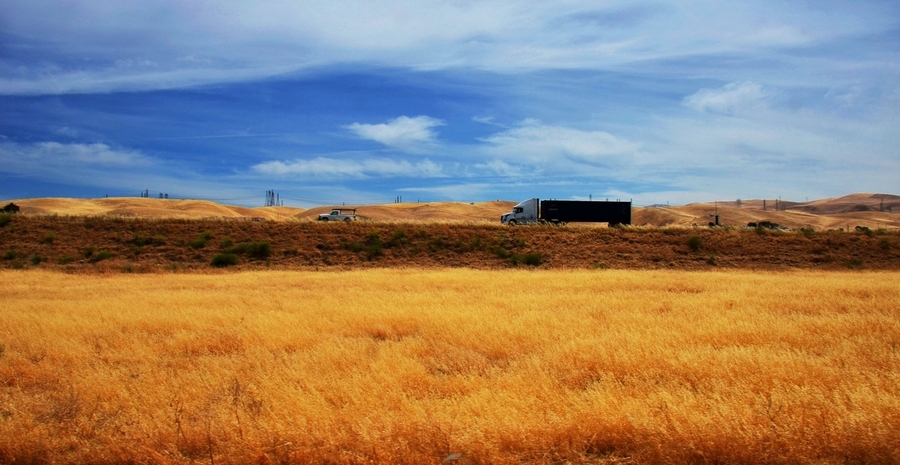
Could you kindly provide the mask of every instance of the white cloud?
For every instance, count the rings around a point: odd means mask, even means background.
[[[253,166],[252,170],[262,175],[277,176],[307,176],[334,179],[350,178],[357,179],[372,177],[426,177],[431,178],[443,176],[443,167],[429,160],[425,160],[415,163],[386,159],[366,159],[361,161],[320,157],[311,159],[299,159],[288,161],[270,161]]]
[[[143,186],[179,186],[186,189],[184,180],[174,181],[165,172],[168,167],[157,160],[138,151],[129,149],[114,148],[102,143],[85,144],[81,143],[61,143],[57,142],[19,143],[0,137],[0,173],[47,182],[97,187],[132,189],[136,191]]]
[[[0,159],[5,170],[25,174],[33,172],[61,169],[68,169],[77,170],[81,168],[88,167],[99,169],[108,168],[120,169],[125,168],[142,168],[152,165],[152,160],[136,151],[114,149],[105,144],[100,143],[88,144],[48,142],[43,142],[31,144],[22,144],[11,142],[2,142],[0,146]]]
[[[761,86],[756,82],[734,82],[718,89],[702,89],[687,97],[683,101],[684,105],[698,111],[732,115],[750,109],[761,108],[765,103],[765,95]]]
[[[432,145],[436,142],[436,134],[433,128],[444,125],[443,121],[426,116],[419,116],[413,117],[401,116],[386,123],[373,124],[354,123],[345,127],[361,138],[372,140],[387,146],[413,152],[418,151],[427,146]]]
[[[530,120],[515,128],[492,135],[483,139],[488,145],[487,151],[492,154],[516,161],[538,164],[560,161],[561,156],[578,163],[592,164],[600,162],[607,162],[633,155],[640,150],[640,145],[604,131],[588,131],[553,125],[546,125]]]
[[[492,160],[485,163],[476,163],[473,167],[474,171],[472,174],[477,176],[480,175],[494,175],[515,177],[523,175],[521,168],[512,166],[509,164],[501,160]]]

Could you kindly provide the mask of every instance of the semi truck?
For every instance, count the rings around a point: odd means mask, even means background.
[[[537,198],[532,198],[516,204],[511,212],[506,213],[501,216],[501,223],[508,225],[543,223],[558,225],[570,222],[607,222],[610,227],[631,224],[632,212],[631,201],[586,201],[564,200],[541,200]]]

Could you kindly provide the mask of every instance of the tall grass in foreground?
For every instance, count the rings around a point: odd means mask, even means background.
[[[0,462],[295,463],[416,463],[621,462],[648,463],[717,462],[721,463],[900,462],[900,273],[702,273],[623,271],[428,271],[385,269],[337,273],[277,272],[213,275],[77,276],[36,271],[0,273]]]

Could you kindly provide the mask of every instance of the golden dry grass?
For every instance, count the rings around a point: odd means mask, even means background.
[[[895,463],[900,461],[900,287],[900,273],[793,273],[621,271],[496,271],[385,269],[347,272],[259,272],[223,275],[149,275],[83,276],[37,271],[0,273],[4,285],[0,290],[0,462],[33,463],[191,463],[441,463],[607,463]]]

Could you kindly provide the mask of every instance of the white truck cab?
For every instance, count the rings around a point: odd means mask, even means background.
[[[535,223],[539,221],[539,198],[532,198],[521,202],[513,207],[512,211],[501,216],[501,223],[511,225]]]

